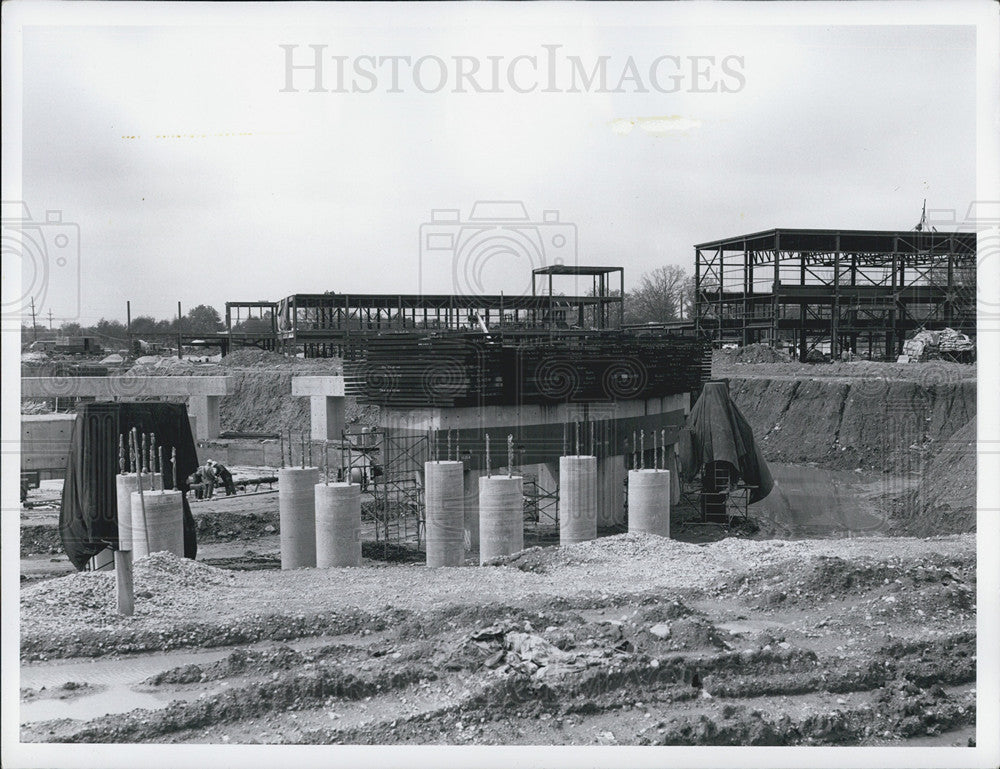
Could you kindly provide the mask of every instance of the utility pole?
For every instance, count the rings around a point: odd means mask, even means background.
[[[181,302],[178,300],[177,321],[177,355],[178,359],[182,359],[181,334],[181,321],[182,315]]]
[[[36,313],[35,311],[34,299],[32,295],[31,300],[31,313],[32,323],[33,341],[37,341]]]
[[[53,314],[51,308],[48,312],[49,324],[49,328],[51,332],[54,329],[52,328]]]

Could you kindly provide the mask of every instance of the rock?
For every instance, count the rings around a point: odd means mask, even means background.
[[[264,527],[264,531],[268,533],[274,533],[276,530],[275,526],[269,524]]]
[[[648,628],[650,633],[658,638],[663,639],[670,638],[671,630],[669,625],[665,623],[659,623]]]

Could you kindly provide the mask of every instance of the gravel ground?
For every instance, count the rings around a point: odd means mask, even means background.
[[[286,627],[291,638],[297,625],[302,635],[326,632],[347,616],[352,622],[382,606],[411,612],[469,603],[491,595],[511,603],[539,597],[605,596],[630,591],[698,589],[738,574],[829,555],[853,559],[894,557],[913,558],[931,554],[974,554],[974,536],[960,535],[927,540],[872,538],[847,540],[759,541],[732,539],[698,545],[648,535],[622,534],[564,548],[538,548],[523,552],[506,566],[485,568],[429,569],[421,565],[366,562],[366,569],[231,572],[162,553],[135,561],[136,612],[131,618],[116,615],[113,573],[84,572],[24,586],[21,595],[22,654],[29,658],[102,654],[107,652],[210,644],[215,635],[224,643],[237,634],[253,641],[255,632],[266,638],[269,626]]]
[[[175,650],[151,676],[157,655],[137,658],[147,670],[134,692],[157,692],[163,706],[80,721],[68,718],[21,724],[24,741],[97,742],[380,744],[782,745],[971,745],[976,723],[975,538],[967,534],[930,539],[876,538],[845,540],[757,541],[735,538],[701,545],[642,535],[617,535],[569,547],[530,548],[496,566],[441,569],[366,561],[362,569],[233,572],[159,553],[136,562],[137,614],[127,619],[114,614],[112,574],[82,573],[22,587],[22,651],[25,658],[110,655],[98,663],[113,672],[125,652]],[[22,693],[22,699],[100,696],[75,672],[72,685]],[[194,659],[200,647],[230,647],[215,662]]]

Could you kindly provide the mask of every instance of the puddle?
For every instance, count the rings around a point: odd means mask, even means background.
[[[269,642],[204,650],[181,651],[114,658],[60,660],[23,664],[20,669],[20,687],[38,690],[44,686],[49,691],[69,681],[88,683],[98,688],[92,693],[83,692],[66,699],[40,697],[20,703],[20,724],[59,718],[90,720],[105,715],[127,712],[137,708],[159,709],[177,700],[190,701],[202,694],[210,695],[226,689],[222,682],[212,682],[194,691],[139,691],[134,688],[147,678],[170,669],[192,664],[207,665],[225,658],[234,651],[273,648],[284,645],[299,650],[319,647],[338,642],[333,636],[294,640],[281,644]]]
[[[770,462],[768,466],[775,481],[774,488],[769,496],[750,508],[751,515],[767,520],[793,537],[870,535],[880,533],[885,527],[884,515],[875,504],[870,485],[854,473]]]

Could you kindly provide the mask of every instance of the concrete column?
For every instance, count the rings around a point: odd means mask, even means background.
[[[316,564],[317,568],[356,567],[361,566],[361,510],[360,485],[346,483],[319,484],[315,485]]]
[[[316,467],[298,468],[279,468],[278,478],[279,490],[279,515],[281,566],[282,570],[316,566],[316,536],[315,487],[319,478],[319,471]]]
[[[310,397],[311,430],[310,435],[313,440],[323,441],[330,440],[340,440],[346,425],[345,418],[345,397],[314,395]]]
[[[201,440],[211,440],[219,437],[221,430],[220,412],[219,410],[221,397],[214,395],[192,395],[189,399],[189,409],[195,418],[196,439]]]
[[[425,462],[426,551],[428,567],[449,566],[461,566],[464,560],[464,502],[463,463],[459,461]]]
[[[131,493],[132,535],[132,543],[134,558],[140,558],[154,552],[167,551],[184,558],[183,507],[182,492],[173,490],[146,491],[141,495],[137,492]]]
[[[489,559],[518,552],[524,548],[523,525],[524,514],[523,505],[523,479],[519,476],[493,476],[478,478],[479,492],[480,542],[479,551],[481,565]]]
[[[132,493],[138,491],[136,473],[116,474],[116,492],[117,518],[119,537],[119,549],[125,551],[133,549],[132,543],[133,539],[132,504],[131,497]],[[160,473],[144,473],[142,479],[144,492],[149,492],[154,488],[162,485]]]
[[[610,527],[624,524],[626,519],[624,507],[624,495],[625,465],[623,456],[600,457],[597,462],[598,527]]]
[[[670,510],[671,488],[670,472],[665,470],[644,469],[628,471],[628,520],[629,532],[642,532],[666,537],[670,536]]]
[[[484,470],[476,470],[466,469],[463,474],[464,494],[464,515],[463,526],[464,530],[463,537],[465,549],[474,552],[480,549],[480,518],[479,495],[479,480],[487,475]]]
[[[597,526],[597,461],[595,456],[565,456],[560,458],[559,514],[560,530],[560,545],[566,545],[595,539]]]

